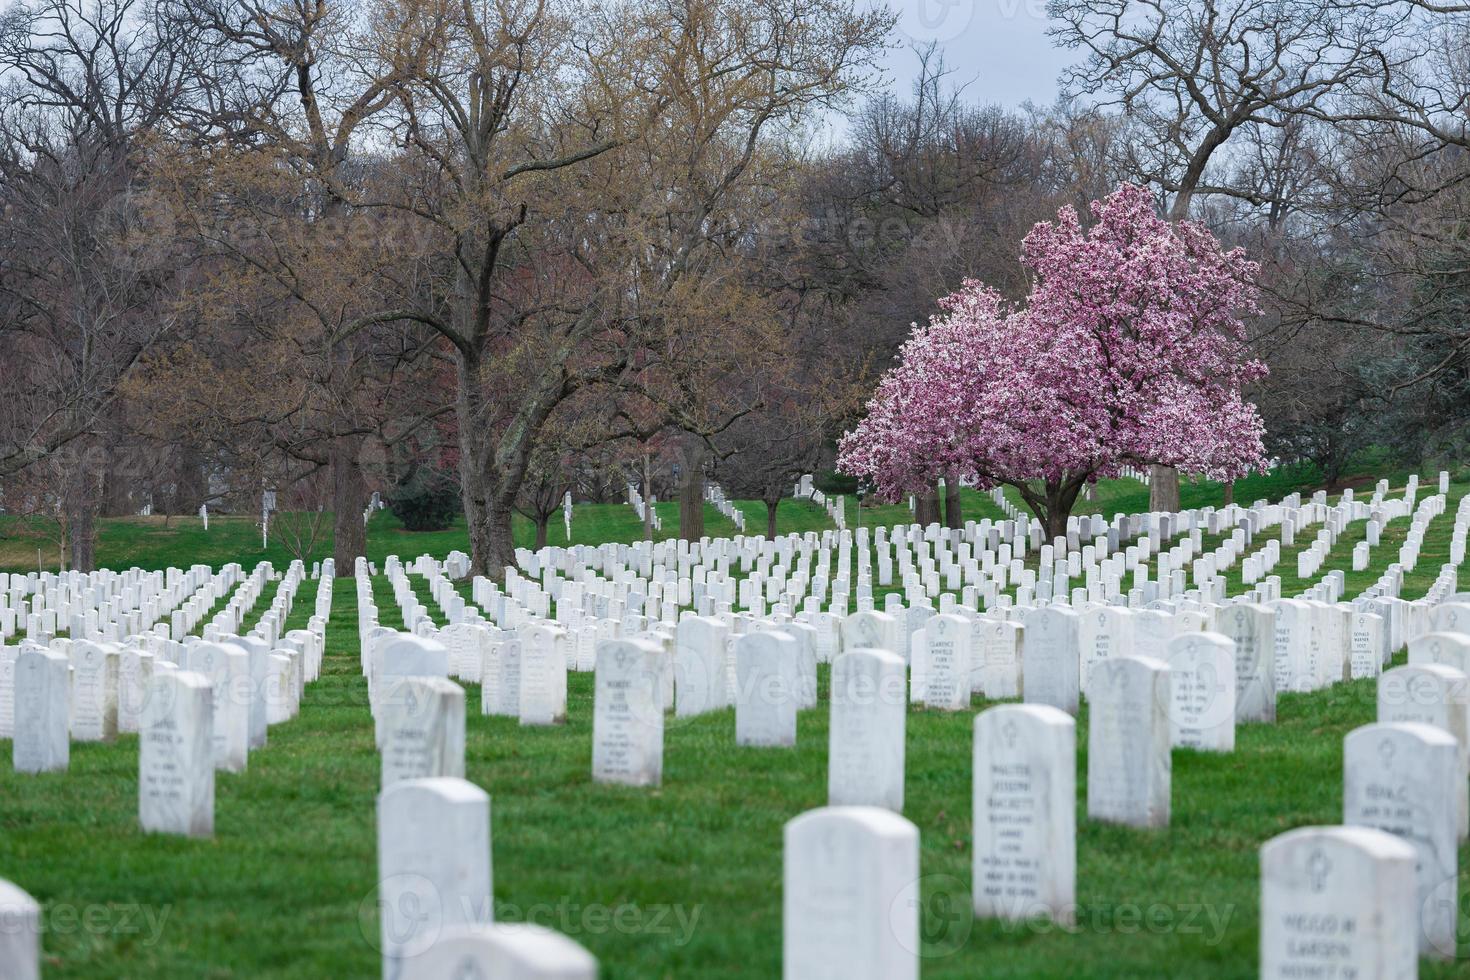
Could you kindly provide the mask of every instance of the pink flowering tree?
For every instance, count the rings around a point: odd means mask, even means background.
[[[1254,264],[1239,249],[1224,251],[1210,232],[1198,223],[1162,221],[1146,188],[1126,185],[1091,208],[1096,224],[1084,230],[1074,209],[1063,208],[1054,223],[1038,223],[1024,240],[1022,258],[1033,279],[1025,305],[1011,308],[991,289],[972,279],[939,303],[941,312],[912,332],[895,365],[881,380],[861,423],[840,441],[838,465],[890,501],[930,486],[945,473],[971,477],[981,489],[1013,486],[1053,536],[1061,535],[1081,489],[1091,481],[1159,463],[1224,481],[1264,467],[1261,418],[1241,390],[1267,370],[1247,352],[1242,317],[1257,312]]]

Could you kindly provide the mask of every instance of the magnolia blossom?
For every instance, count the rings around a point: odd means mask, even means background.
[[[1265,373],[1265,365],[1249,357],[1241,318],[1258,312],[1255,283],[1258,267],[1239,249],[1224,251],[1209,230],[1194,222],[1170,223],[1158,217],[1147,189],[1129,184],[1091,207],[1096,224],[1084,231],[1075,209],[1063,208],[1054,223],[1038,223],[1023,241],[1022,258],[1033,279],[1025,305],[1010,307],[995,291],[972,279],[938,303],[942,311],[914,331],[899,353],[899,363],[882,377],[863,421],[840,441],[838,464],[889,500],[921,490],[942,476],[970,477],[985,490],[1002,483],[1015,486],[1049,524],[1062,523],[1083,483],[1117,475],[1126,466],[1168,465],[1224,481],[1264,467],[1261,419],[1254,406],[1242,399],[1242,387]]]

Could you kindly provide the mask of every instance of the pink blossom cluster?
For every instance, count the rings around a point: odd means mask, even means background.
[[[983,283],[971,279],[938,303],[942,311],[914,331],[899,353],[899,363],[883,376],[860,424],[840,440],[838,465],[890,500],[933,484],[944,473],[973,478],[983,488],[1038,479],[1050,484],[1118,475],[1123,466],[1169,465],[1216,479],[1231,479],[1264,467],[1261,416],[1242,396],[1242,388],[1267,370],[1247,352],[1242,317],[1258,312],[1255,283],[1258,266],[1239,249],[1224,251],[1209,230],[1194,222],[1170,223],[1159,217],[1146,188],[1127,185],[1090,207],[1096,223],[1085,231],[1074,208],[1063,208],[1054,223],[1038,223],[1023,241],[1022,258],[1033,279],[1025,305],[1013,308]]]

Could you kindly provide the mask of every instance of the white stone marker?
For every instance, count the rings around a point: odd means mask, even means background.
[[[844,619],[842,627],[842,649],[884,649],[897,654],[907,662],[908,654],[907,644],[899,639],[899,622],[888,613],[870,610],[850,614]]]
[[[1454,632],[1431,632],[1418,635],[1409,640],[1407,647],[1407,662],[1410,666],[1431,663],[1445,665],[1470,675],[1470,635]]]
[[[1081,654],[1080,681],[1084,690],[1092,664],[1111,656],[1133,652],[1132,612],[1126,608],[1113,606],[1100,606],[1081,615],[1079,622],[1079,645]]]
[[[483,715],[510,717],[519,717],[520,687],[521,641],[514,637],[507,637],[497,642],[493,642],[484,650],[481,668],[481,710]]]
[[[1022,629],[1019,624],[1005,621],[977,619],[972,634],[972,656],[980,663],[972,664],[972,678],[978,673],[979,685],[971,684],[974,690],[989,699],[1016,698],[1021,693],[1021,643]]]
[[[453,623],[441,629],[438,634],[438,640],[446,646],[448,672],[450,676],[469,681],[478,681],[481,656],[481,644],[484,627],[474,623]]]
[[[1169,642],[1167,663],[1169,668],[1171,691],[1169,714],[1172,745],[1204,751],[1229,752],[1234,751],[1236,675],[1233,641],[1218,633],[1189,631],[1178,634]]]
[[[269,671],[270,645],[259,637],[247,635],[229,638],[226,642],[236,645],[248,654],[248,675],[250,680],[248,690],[249,748],[254,749],[264,747],[268,739],[268,720],[265,693]]]
[[[1170,724],[1168,714],[1170,691],[1169,669],[1163,662],[1150,658],[1123,656],[1098,662],[1093,668],[1088,695],[1089,707],[1087,811],[1090,818],[1144,828],[1161,828],[1169,825],[1171,784]]]
[[[1282,599],[1271,602],[1268,606],[1274,613],[1274,628],[1275,688],[1278,695],[1288,692],[1311,690],[1315,666],[1311,662],[1311,639],[1312,619],[1311,608],[1305,601],[1294,599]]]
[[[876,806],[902,813],[904,797],[906,702],[906,682],[904,661],[894,653],[877,649],[854,649],[838,655],[831,668],[828,794],[830,806]]]
[[[118,729],[118,651],[116,647],[85,641],[75,641],[70,648],[73,677],[71,704],[71,737],[80,742],[110,741],[116,736]]]
[[[1439,664],[1415,664],[1392,669],[1380,674],[1377,685],[1377,721],[1382,722],[1417,722],[1439,727],[1455,737],[1460,749],[1461,783],[1456,792],[1459,799],[1459,837],[1464,840],[1470,830],[1470,678],[1454,668]]]
[[[951,711],[969,709],[971,698],[970,659],[972,627],[969,620],[957,615],[943,614],[930,618],[925,625],[926,671],[922,699],[925,706]]]
[[[1350,619],[1350,652],[1349,669],[1351,679],[1376,677],[1381,673],[1384,623],[1382,617],[1368,612],[1353,612]]]
[[[567,633],[558,627],[534,625],[523,630],[520,669],[520,724],[524,726],[548,726],[565,724],[567,709],[567,651],[569,644]]]
[[[0,644],[0,738],[14,738],[15,674],[16,661],[20,651],[18,647]]]
[[[999,705],[980,713],[974,720],[973,813],[974,826],[973,901],[975,916],[1022,922],[1041,916],[1070,925],[1075,913],[1076,841],[1076,725],[1071,715],[1047,705]]]
[[[677,624],[674,668],[675,678],[675,714],[680,717],[687,717],[727,707],[731,703],[727,686],[726,655],[729,627],[713,617],[687,616]]]
[[[1075,715],[1079,709],[1080,679],[1079,619],[1077,612],[1060,607],[1042,607],[1032,611],[1025,617],[1022,647],[1022,694],[1025,702],[1050,705]]]
[[[209,679],[200,673],[165,669],[152,678],[139,722],[139,820],[144,831],[203,838],[212,837],[215,789],[213,695]]]
[[[797,642],[797,654],[795,686],[798,711],[818,707],[818,679],[816,647],[816,630],[807,623],[793,621],[780,624],[780,631],[792,636]]]
[[[430,950],[444,931],[460,927],[485,925],[494,921],[489,796],[479,787],[459,778],[400,779],[378,795],[378,895],[384,975],[386,979],[418,977],[418,959]]]
[[[69,762],[69,722],[70,666],[66,656],[43,647],[26,645],[22,647],[15,666],[13,765],[16,772],[35,773],[67,770]]]
[[[293,715],[292,698],[296,690],[291,657],[284,653],[272,653],[267,659],[267,681],[262,693],[265,704],[268,725],[276,725],[289,720]]]
[[[736,642],[737,681],[736,702],[736,744],[741,746],[790,747],[795,745],[797,704],[795,691],[796,675],[797,641],[785,633],[766,630],[739,636]]]
[[[41,907],[28,893],[9,881],[0,878],[0,962],[5,980],[40,980],[41,935]]]
[[[370,688],[372,710],[376,719],[375,731],[376,743],[381,748],[384,736],[381,711],[379,707],[380,696],[383,691],[390,689],[394,680],[403,677],[448,677],[448,649],[437,640],[400,632],[380,637],[374,642],[372,653],[373,661]]]
[[[249,656],[246,651],[232,644],[201,642],[190,646],[187,656],[187,669],[204,675],[210,681],[213,701],[214,747],[214,763],[216,768],[234,772],[245,770],[248,764],[250,687]]]
[[[412,977],[427,980],[596,980],[598,974],[597,961],[589,952],[565,935],[535,924],[505,923],[446,929],[428,950],[414,961]]]
[[[658,786],[661,782],[663,754],[664,712],[661,678],[666,651],[653,641],[631,639],[602,641],[596,651],[593,733],[592,777],[595,782],[615,783],[636,786]]]
[[[1233,641],[1236,673],[1236,719],[1237,723],[1256,722],[1274,723],[1276,716],[1274,613],[1260,605],[1241,603],[1220,610],[1216,618],[1217,631]]]
[[[118,658],[118,732],[140,732],[141,716],[150,689],[156,655],[139,648],[127,647],[120,651]]]
[[[1459,752],[1454,737],[1437,727],[1416,723],[1381,723],[1362,726],[1347,734],[1344,745],[1344,825],[1374,827],[1402,838],[1417,851],[1418,908],[1421,916],[1418,950],[1423,954],[1453,960],[1456,954],[1458,839],[1456,786],[1459,776]]]
[[[1261,892],[1260,977],[1264,980],[1291,980],[1295,978],[1413,978],[1417,976],[1415,849],[1395,836],[1369,827],[1302,827],[1270,839],[1260,851]]]
[[[381,693],[379,707],[384,733],[381,755],[381,778],[384,789],[396,781],[439,777],[463,777],[465,748],[465,696],[462,687],[443,677],[403,677],[393,679]]]
[[[783,975],[786,980],[809,980],[826,977],[848,980],[917,980],[919,973],[919,832],[911,822],[889,810],[873,807],[828,807],[809,811],[787,822],[784,832],[783,905]]]

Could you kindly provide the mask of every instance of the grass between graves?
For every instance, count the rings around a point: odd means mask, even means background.
[[[307,689],[299,718],[271,729],[267,747],[252,753],[247,773],[217,775],[215,837],[207,842],[143,835],[137,825],[137,738],[126,734],[112,744],[74,744],[68,773],[20,777],[0,762],[0,876],[20,884],[45,904],[45,972],[51,977],[370,977],[378,974],[375,803],[379,774],[356,639],[356,599],[349,576],[338,582],[322,678]],[[789,818],[826,802],[827,670],[821,669],[822,708],[801,713],[796,750],[736,749],[732,711],[668,723],[663,788],[651,792],[590,784],[592,677],[571,674],[568,724],[556,729],[522,729],[514,720],[480,716],[478,688],[468,684],[467,777],[491,794],[494,882],[498,919],[534,921],[562,930],[592,950],[608,978],[776,976],[780,972],[782,827]],[[1078,925],[1072,929],[973,922],[969,911],[972,717],[988,703],[976,697],[970,713],[909,712],[906,815],[920,829],[925,977],[1248,977],[1256,974],[1260,843],[1287,828],[1340,821],[1342,736],[1375,716],[1373,682],[1363,681],[1280,699],[1277,724],[1241,726],[1233,755],[1174,752],[1172,824],[1158,833],[1112,827],[1085,819],[1086,710],[1078,720]],[[1468,486],[1456,483],[1447,513],[1434,520],[1405,596],[1420,596],[1445,559],[1455,503]],[[376,517],[371,551],[409,555],[448,550],[394,531]],[[1348,574],[1351,595],[1394,559],[1409,522],[1391,523],[1366,572]],[[288,627],[304,626],[317,584],[303,582]],[[1275,569],[1295,591],[1295,553],[1311,536],[1302,533]],[[374,582],[381,619],[396,626],[391,589],[382,577]],[[1334,548],[1324,569],[1349,566],[1356,525]],[[1463,965],[1423,962],[1421,976],[1463,977]],[[276,583],[268,583],[250,618],[268,609]],[[150,564],[198,561],[175,552]]]

